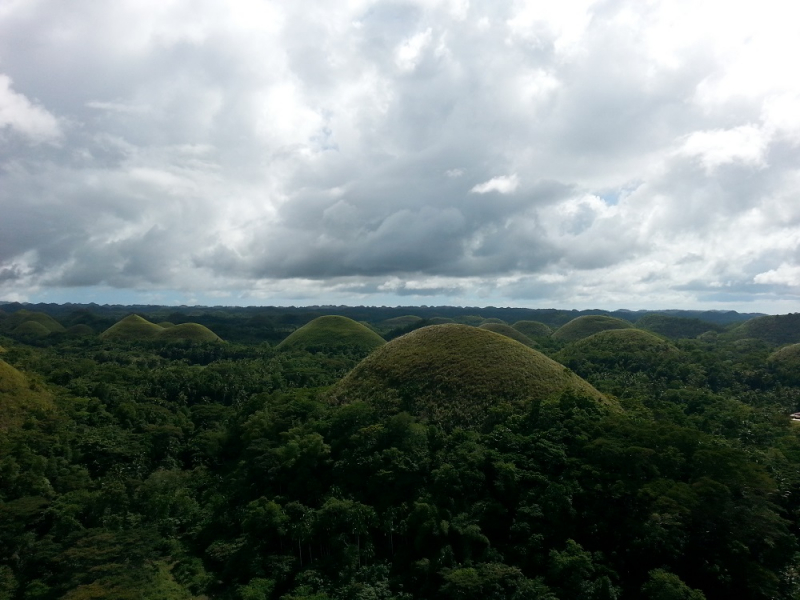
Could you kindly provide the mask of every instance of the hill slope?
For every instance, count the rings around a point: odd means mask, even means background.
[[[349,318],[340,316],[323,316],[315,319],[298,329],[291,334],[278,345],[279,350],[303,350],[311,352],[328,351],[343,349],[351,349],[356,352],[361,352],[365,354],[386,343],[379,335],[365,326]]]
[[[131,314],[113,325],[100,334],[99,338],[111,340],[143,340],[154,339],[164,329],[136,314]]]
[[[736,339],[751,338],[758,339],[773,344],[785,344],[800,343],[800,312],[783,315],[770,315],[754,318],[743,323],[730,331],[729,335]]]
[[[19,424],[24,418],[26,412],[30,410],[46,410],[52,408],[52,399],[47,392],[31,384],[25,376],[12,366],[0,359],[0,431]]]
[[[537,321],[525,320],[521,320],[513,324],[512,327],[521,333],[532,339],[538,337],[549,337],[552,333],[552,329],[545,324]]]
[[[223,340],[212,331],[203,325],[195,323],[184,323],[177,325],[172,325],[167,327],[163,327],[156,335],[156,339],[167,341],[176,341],[183,340],[197,342],[222,342]]]
[[[510,338],[530,347],[534,347],[535,343],[526,335],[511,326],[506,324],[490,323],[484,323],[478,328],[488,330]]]
[[[570,391],[589,396],[604,404],[613,404],[589,384],[564,367],[540,353],[502,335],[483,329],[457,324],[448,324],[422,328],[392,341],[377,350],[362,362],[332,389],[329,398],[333,403],[342,404],[360,401],[376,406],[380,412],[389,415],[405,411],[422,419],[449,427],[482,428],[487,422],[493,409],[516,412],[524,411],[530,403],[555,399],[564,392]]]
[[[723,328],[718,325],[698,319],[679,317],[669,315],[651,314],[643,317],[636,322],[636,327],[642,329],[650,331],[673,339],[690,338],[694,338],[708,331],[722,332]]]
[[[587,315],[573,319],[555,331],[552,335],[553,338],[564,342],[573,342],[587,337],[604,330],[617,329],[634,328],[631,323],[622,319],[600,315]]]
[[[677,357],[680,352],[673,344],[648,332],[637,329],[616,329],[603,331],[569,344],[554,356],[555,359],[585,376],[592,367],[621,367],[630,371],[655,370],[665,359]]]

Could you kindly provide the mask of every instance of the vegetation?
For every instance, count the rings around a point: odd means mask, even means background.
[[[579,317],[563,325],[552,334],[553,339],[563,342],[573,342],[604,330],[617,329],[632,328],[633,326],[630,322],[617,318],[599,315],[588,315]]]
[[[529,347],[534,347],[537,345],[530,338],[507,324],[489,323],[484,323],[478,327],[513,339]]]
[[[667,340],[641,329],[606,330],[570,343],[543,337],[536,341],[568,368],[508,338],[480,328],[455,325],[420,328],[379,347],[359,363],[364,351],[334,344],[321,351],[278,350],[275,345],[319,316],[322,309],[264,309],[37,306],[67,328],[81,325],[102,332],[131,312],[150,322],[201,323],[229,342],[75,336],[62,331],[35,338],[16,336],[18,305],[4,305],[0,320],[2,359],[0,366],[0,599],[41,600],[101,598],[242,600],[579,599],[797,600],[800,590],[800,430],[787,416],[800,410],[800,384],[793,366],[798,350],[749,335],[717,334]],[[438,318],[537,320],[553,325],[578,317],[577,311],[420,307],[423,323]],[[411,309],[336,308],[374,327]]]
[[[165,328],[162,325],[162,330],[157,333],[156,339],[163,341],[174,341],[183,340],[193,342],[222,342],[221,338],[206,327],[196,323],[184,323],[179,325],[169,326]]]
[[[101,339],[126,341],[133,340],[150,340],[155,339],[162,330],[162,328],[138,315],[131,314],[118,322],[100,334]]]
[[[533,339],[544,337],[549,337],[553,333],[552,329],[543,323],[537,321],[521,320],[513,324],[513,328],[530,338]]]
[[[385,343],[384,339],[367,327],[348,318],[339,316],[323,316],[315,319],[295,331],[278,345],[279,350],[302,350],[310,352],[345,350],[350,350],[364,355]]]

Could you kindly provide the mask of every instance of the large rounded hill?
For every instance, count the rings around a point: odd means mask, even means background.
[[[376,348],[385,344],[385,340],[366,326],[351,319],[343,316],[330,315],[316,318],[293,332],[277,346],[279,350],[298,350],[312,352],[325,352],[346,351],[367,354]]]
[[[572,392],[590,397],[605,405],[613,404],[593,387],[566,368],[538,352],[502,335],[484,329],[456,324],[448,324],[422,328],[394,340],[372,353],[331,390],[328,398],[335,404],[362,402],[373,405],[384,415],[407,412],[423,420],[450,427],[482,428],[487,422],[493,408],[504,412],[525,410],[530,403],[557,399],[563,392]]]
[[[633,328],[632,323],[618,318],[601,315],[586,315],[573,319],[558,329],[551,335],[555,339],[564,342],[573,342],[590,336],[601,331],[616,329],[622,329]]]
[[[521,320],[513,324],[512,327],[529,338],[534,339],[538,337],[549,337],[552,333],[552,329],[545,324],[537,321],[525,320]]]
[[[596,367],[620,367],[630,371],[647,371],[654,370],[666,360],[680,357],[680,350],[670,342],[646,331],[631,328],[602,331],[569,344],[553,357],[560,362],[585,376]]]
[[[529,347],[534,347],[535,343],[531,338],[509,325],[505,324],[493,323],[485,323],[479,326],[479,328],[494,332],[505,336],[515,340]]]

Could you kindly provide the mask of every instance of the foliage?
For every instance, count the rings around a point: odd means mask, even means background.
[[[529,347],[534,347],[536,346],[535,342],[525,335],[507,324],[489,323],[483,323],[479,328],[494,332],[517,341]]]
[[[350,350],[365,355],[374,349],[385,344],[385,340],[369,328],[348,318],[339,316],[325,316],[317,318],[295,331],[278,345],[279,350],[302,350],[310,352]]]

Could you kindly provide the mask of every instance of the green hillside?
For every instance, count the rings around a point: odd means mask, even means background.
[[[183,340],[195,342],[222,342],[221,338],[205,326],[195,323],[185,323],[164,328],[156,334],[156,339],[166,341],[176,341]]]
[[[462,325],[450,324],[423,328],[396,339],[377,350],[362,362],[331,390],[330,399],[335,405],[361,401],[376,406],[380,412],[389,415],[406,412],[421,419],[448,427],[458,426],[479,429],[487,423],[493,411],[503,413],[524,411],[530,403],[554,399],[568,391],[584,394],[610,405],[611,401],[569,370],[538,352],[502,335],[483,329]]]
[[[655,370],[665,359],[677,357],[680,352],[673,344],[651,333],[636,329],[617,329],[603,331],[569,344],[554,356],[556,360],[568,366],[585,377],[589,372],[598,368],[619,367],[632,371]]]
[[[346,317],[332,315],[319,317],[296,330],[278,345],[279,350],[302,350],[312,352],[325,352],[343,349],[350,349],[356,352],[365,354],[386,343],[384,339],[364,325]]]
[[[785,346],[774,352],[768,357],[767,362],[768,366],[778,377],[783,382],[792,385],[800,384],[800,343]]]
[[[395,317],[382,321],[381,326],[385,328],[392,329],[409,326],[424,320],[420,317],[415,315],[405,315],[403,316]]]
[[[521,320],[513,324],[512,327],[521,333],[532,339],[539,337],[548,337],[552,335],[552,329],[545,324],[537,321]]]
[[[564,342],[573,342],[605,330],[633,328],[631,323],[622,319],[607,316],[597,315],[587,315],[573,319],[555,331],[551,336],[555,339]]]
[[[755,338],[775,345],[800,343],[800,312],[783,315],[770,315],[753,318],[730,330],[728,335],[734,339]]]
[[[0,431],[4,431],[10,427],[18,425],[23,421],[27,412],[31,410],[48,410],[52,408],[52,399],[49,394],[38,386],[31,384],[25,376],[12,366],[0,359]]]
[[[138,315],[131,314],[113,325],[109,328],[100,334],[99,338],[110,340],[148,340],[155,339],[164,329]]]
[[[16,336],[31,338],[40,338],[48,335],[52,332],[48,328],[39,322],[34,320],[30,320],[28,321],[24,321],[19,325],[13,329],[12,334]]]
[[[531,339],[514,328],[506,324],[501,324],[491,322],[493,323],[484,323],[479,328],[494,332],[505,336],[515,340],[529,347],[535,347],[535,342]]]
[[[721,326],[694,318],[688,318],[657,314],[651,314],[643,317],[636,322],[636,327],[642,329],[656,333],[673,339],[690,338],[694,338],[708,331],[722,332],[723,328]]]

